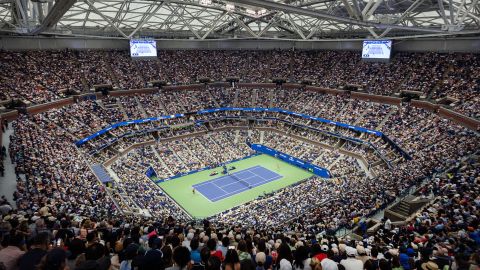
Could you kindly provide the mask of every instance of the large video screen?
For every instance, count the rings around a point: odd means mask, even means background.
[[[364,40],[363,43],[362,58],[365,59],[389,59],[390,57],[392,45],[392,41],[390,40]]]
[[[130,49],[131,57],[156,57],[157,55],[156,41],[154,40],[130,40]]]

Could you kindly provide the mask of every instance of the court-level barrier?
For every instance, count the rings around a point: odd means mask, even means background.
[[[286,162],[290,164],[301,168],[307,170],[312,173],[323,178],[331,178],[330,172],[325,168],[320,167],[299,159],[297,158],[276,150],[260,144],[252,144],[247,142],[250,148],[259,153],[263,153],[274,157]]]

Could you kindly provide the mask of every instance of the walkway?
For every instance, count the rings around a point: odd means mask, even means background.
[[[15,207],[15,203],[13,200],[13,194],[16,189],[16,177],[14,169],[14,164],[12,164],[9,153],[10,135],[13,134],[13,129],[10,122],[7,130],[2,135],[2,141],[7,150],[7,156],[4,162],[5,170],[5,174],[2,178],[0,175],[0,195],[5,195],[9,202]]]

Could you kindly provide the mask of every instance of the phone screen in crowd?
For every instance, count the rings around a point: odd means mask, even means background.
[[[228,249],[235,249],[235,246],[229,246]]]

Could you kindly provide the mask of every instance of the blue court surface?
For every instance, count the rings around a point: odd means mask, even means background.
[[[231,196],[247,190],[281,178],[282,176],[261,166],[255,166],[248,169],[243,170],[211,180],[194,185],[193,187],[204,196],[211,201],[214,202]]]

